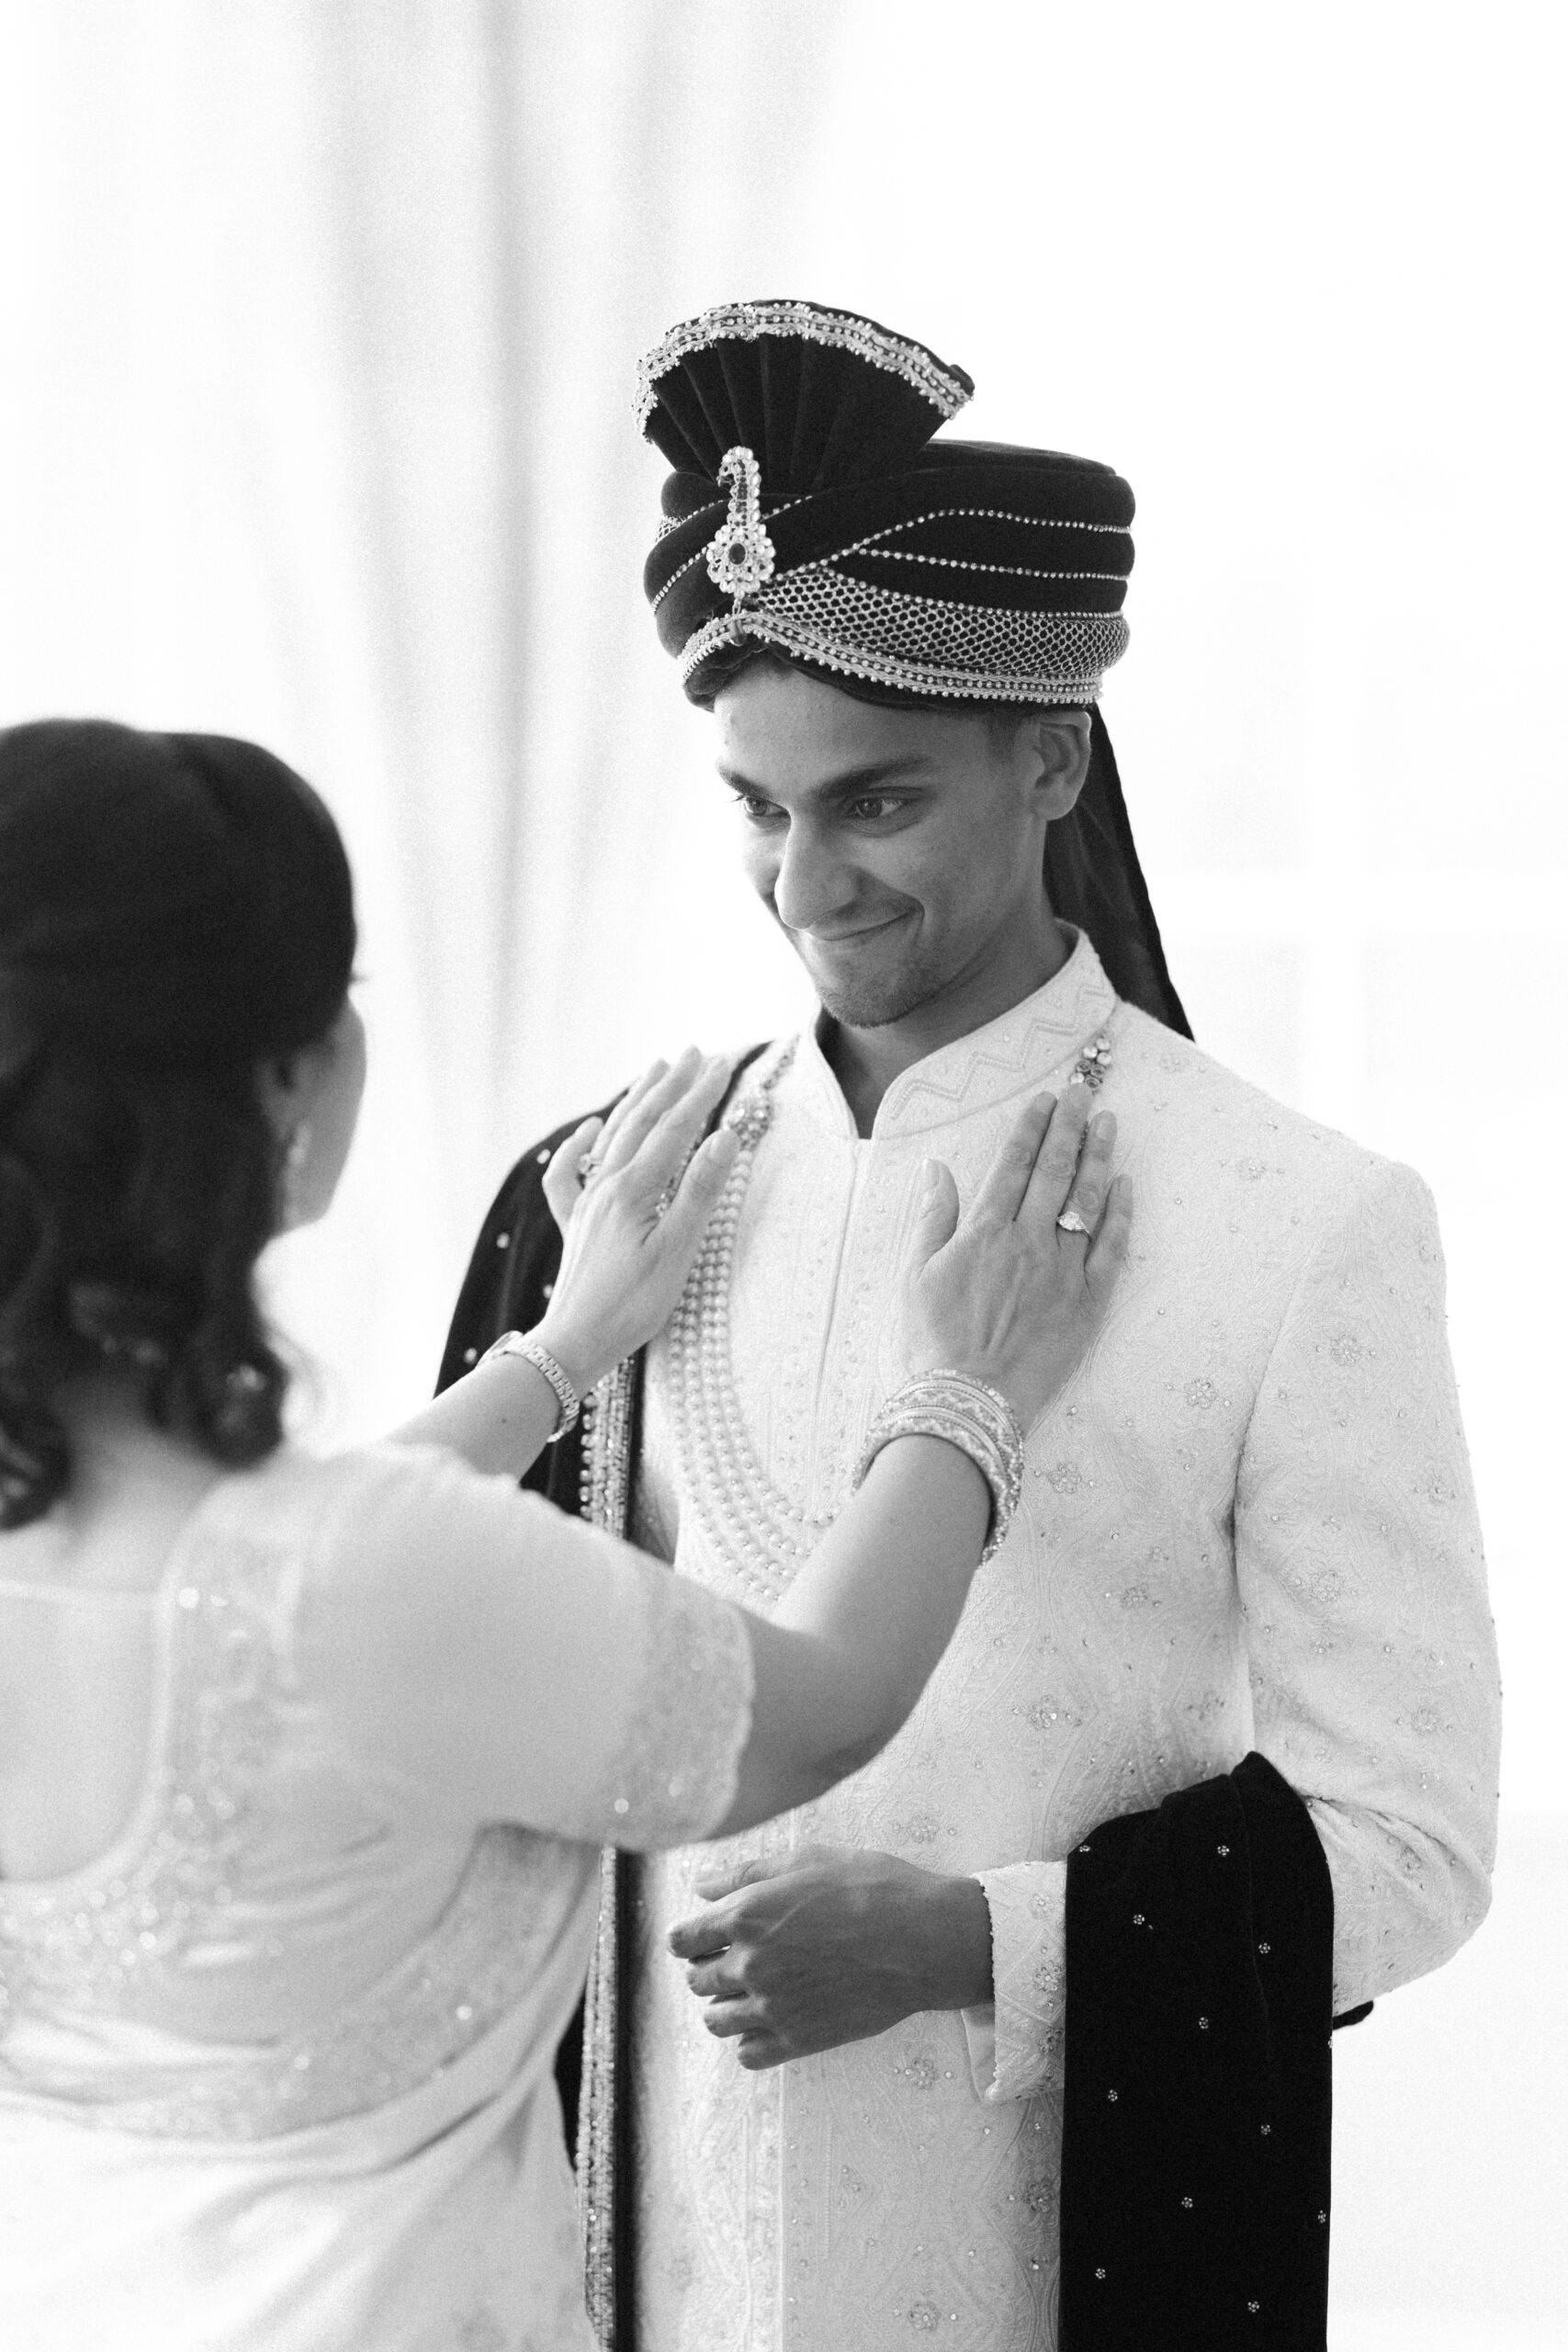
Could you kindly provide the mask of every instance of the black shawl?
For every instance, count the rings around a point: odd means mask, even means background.
[[[1158,1808],[1100,1824],[1069,1858],[1066,1934],[1066,2090],[1061,2192],[1060,2352],[1323,2352],[1327,2326],[1333,1901],[1326,1860],[1305,1804],[1264,1757],[1253,1752],[1233,1772],[1169,1796]]]

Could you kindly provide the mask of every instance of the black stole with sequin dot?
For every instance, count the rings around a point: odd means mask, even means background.
[[[1156,1809],[1101,1824],[1068,1859],[1066,1940],[1066,2085],[1062,2180],[1059,2352],[1325,2352],[1329,2242],[1333,1898],[1326,1860],[1305,1804],[1266,1758],[1253,1752],[1231,1773],[1170,1796]]]

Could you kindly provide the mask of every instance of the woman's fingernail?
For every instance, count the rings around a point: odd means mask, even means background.
[[[1103,1112],[1096,1114],[1091,1122],[1090,1132],[1098,1140],[1111,1141],[1116,1134],[1116,1120],[1114,1113]]]

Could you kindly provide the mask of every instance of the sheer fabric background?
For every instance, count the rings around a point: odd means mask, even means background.
[[[56,708],[256,734],[317,780],[345,823],[360,879],[376,1068],[362,1147],[333,1218],[277,1254],[278,1306],[317,1363],[314,1430],[323,1443],[379,1429],[426,1390],[465,1250],[507,1159],[533,1132],[603,1096],[656,1050],[755,1039],[800,1017],[794,963],[743,891],[704,718],[683,708],[637,587],[660,471],[628,415],[634,356],[671,319],[735,293],[805,291],[878,314],[968,368],[981,386],[964,429],[1109,457],[1139,492],[1133,648],[1105,702],[1173,969],[1202,1043],[1289,1100],[1423,1169],[1443,1212],[1456,1356],[1488,1534],[1510,1706],[1496,1915],[1473,1947],[1340,2048],[1336,2352],[1512,2352],[1562,2340],[1565,2030],[1548,1969],[1568,1927],[1568,1774],[1556,1728],[1565,1605],[1555,1496],[1568,1261],[1554,1201],[1568,1145],[1568,814],[1559,662],[1568,478],[1551,226],[1562,210],[1548,8],[1374,1],[1262,13],[1235,0],[1085,12],[1045,0],[0,0],[0,722]]]

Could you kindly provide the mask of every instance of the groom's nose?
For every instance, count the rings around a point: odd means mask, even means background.
[[[862,879],[824,827],[793,819],[785,833],[768,895],[781,922],[793,932],[834,931],[851,916],[862,890]]]

